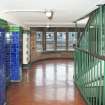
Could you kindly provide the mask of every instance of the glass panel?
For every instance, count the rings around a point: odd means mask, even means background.
[[[46,32],[46,51],[54,51],[55,42],[54,39],[54,32]]]
[[[82,36],[83,32],[80,32],[80,38]]]
[[[77,32],[68,32],[68,50],[74,50],[73,46],[76,45],[77,41]]]
[[[66,32],[57,32],[57,50],[66,50]]]
[[[42,52],[43,48],[42,47],[42,34],[43,36],[42,32],[36,32],[36,51],[41,52]]]

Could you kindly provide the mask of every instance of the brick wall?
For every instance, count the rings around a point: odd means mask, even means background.
[[[36,52],[35,43],[35,34],[33,31],[31,34],[30,42],[31,48],[30,46],[31,50],[30,48],[31,52],[30,50],[31,54],[31,62],[32,62],[40,60],[49,59],[59,58],[57,59],[61,58],[64,59],[62,58],[66,59],[65,58],[69,59],[73,59],[73,51],[69,52],[71,51],[67,52],[66,51],[62,52],[64,51],[58,52],[47,52],[43,53],[39,52]]]

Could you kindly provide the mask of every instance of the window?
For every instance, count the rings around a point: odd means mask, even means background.
[[[42,32],[36,32],[36,51],[41,52],[43,51],[42,44],[42,34],[43,36]]]
[[[68,50],[74,50],[73,46],[76,45],[77,41],[77,32],[68,32]]]
[[[66,32],[57,32],[57,50],[66,50]]]
[[[55,47],[54,32],[46,32],[46,51],[54,51]]]
[[[56,35],[55,32],[51,31],[53,32],[45,32],[45,33],[44,35],[42,31],[37,31],[36,34],[36,51],[39,52],[55,51],[67,51],[65,50],[70,51],[74,50],[73,46],[77,44],[77,32],[68,32],[68,35],[67,32],[56,32]]]

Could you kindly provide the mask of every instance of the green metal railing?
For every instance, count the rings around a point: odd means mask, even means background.
[[[80,41],[79,46],[81,48],[87,51],[101,55],[104,55],[105,53],[105,5],[101,5],[103,6],[99,6],[99,8],[93,11],[89,16],[89,20],[85,28],[85,30]]]
[[[76,48],[75,55],[75,74],[74,76],[75,82],[77,85],[77,86],[85,99],[88,104],[89,105],[105,105],[105,77],[104,79],[105,71],[105,57],[99,56],[92,54],[91,54],[88,52],[78,48]]]
[[[105,76],[104,78],[105,72],[105,5],[100,5],[98,9],[89,14],[89,20],[85,28],[85,30],[80,41],[79,42],[79,48],[76,48],[75,51],[75,71],[74,76],[75,82],[81,93],[86,101],[88,105],[105,105]]]

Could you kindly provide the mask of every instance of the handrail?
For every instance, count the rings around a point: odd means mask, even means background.
[[[95,12],[98,8],[98,7],[95,9],[91,12],[90,12],[82,17],[74,21],[74,23],[83,19],[89,16]]]
[[[92,53],[80,48],[76,47],[75,49],[77,49],[81,51],[91,55],[99,59],[104,60],[105,60],[105,56],[97,55],[99,54]]]
[[[99,6],[92,11],[88,13],[80,18],[78,18],[78,19],[74,21],[74,23],[83,19],[89,16],[95,12],[95,10],[96,12],[99,7],[100,6],[104,6],[105,4],[100,4],[95,6]]]
[[[84,35],[86,34],[84,34],[87,26],[91,20],[93,18],[91,17],[98,9],[97,7],[97,9],[93,11],[89,14],[87,15],[89,18],[84,28],[84,30],[81,36],[78,40],[78,44],[79,44],[83,36]]]
[[[81,46],[75,46],[75,55],[74,53],[75,65],[74,78],[75,82],[81,93],[86,101],[88,105],[105,105],[105,70],[105,51],[104,47],[105,43],[105,34],[101,33],[104,31],[102,29],[104,28],[105,24],[105,18],[104,20],[105,14],[105,7],[104,7],[100,5],[99,4],[99,8],[94,11],[89,15],[90,17],[86,26],[85,29],[84,33],[82,33],[82,34],[79,41],[81,42],[77,43]],[[104,26],[103,25],[104,23]],[[93,27],[90,27],[91,26]],[[82,38],[84,39],[81,39]]]
[[[84,34],[87,26],[93,17],[92,15],[96,15],[95,14],[98,10],[100,7],[101,6],[105,6],[105,4],[101,4],[96,6],[98,6],[98,8],[97,8],[91,12],[81,18],[77,19],[75,22],[75,23],[80,20],[85,18],[88,17],[90,18],[86,24],[84,28],[84,30],[81,36],[78,40],[78,44],[77,42],[78,46],[83,36],[84,35],[86,34]]]
[[[78,44],[79,44],[85,32],[86,28],[90,21],[90,17],[92,13],[93,15],[93,12],[92,12],[88,15],[86,16],[89,17],[89,18],[84,28],[84,30],[81,36],[79,37],[77,45]],[[96,11],[95,9],[94,12]]]

